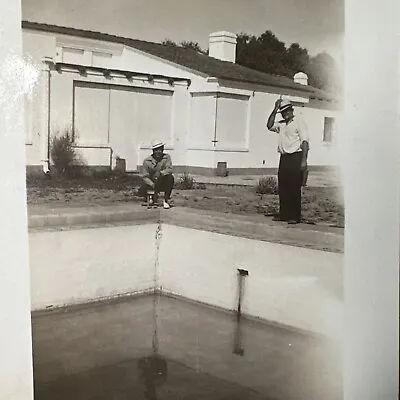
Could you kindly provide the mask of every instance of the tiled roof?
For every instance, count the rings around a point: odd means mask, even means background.
[[[219,60],[191,49],[134,39],[131,39],[113,35],[97,32],[53,25],[26,21],[22,21],[22,28],[40,31],[80,37],[85,38],[122,44],[182,66],[210,77],[226,80],[277,87],[305,92],[313,97],[335,102],[334,96],[312,87],[298,84],[288,77],[278,76],[261,72],[233,63]]]

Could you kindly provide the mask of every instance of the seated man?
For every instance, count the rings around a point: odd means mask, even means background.
[[[164,143],[157,141],[152,146],[153,153],[143,161],[143,170],[144,190],[146,193],[146,197],[148,192],[154,191],[154,197],[152,203],[157,201],[157,197],[160,192],[164,192],[164,201],[163,205],[164,209],[170,209],[170,198],[174,183],[174,177],[172,173],[172,163],[171,158],[168,154],[164,153]]]

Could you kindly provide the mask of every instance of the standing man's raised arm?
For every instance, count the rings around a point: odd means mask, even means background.
[[[267,122],[267,126],[268,130],[272,131],[276,131],[274,128],[275,121],[276,117],[276,115],[278,112],[282,99],[278,99],[275,103],[275,107],[271,113],[269,117]]]

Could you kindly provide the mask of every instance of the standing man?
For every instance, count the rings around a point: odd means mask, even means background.
[[[279,215],[273,220],[284,221],[290,224],[296,224],[301,222],[301,189],[304,177],[307,170],[307,160],[309,148],[309,139],[307,130],[305,124],[297,117],[294,114],[293,106],[291,102],[278,99],[275,104],[275,107],[268,119],[267,126],[268,130],[278,133],[278,150],[280,157],[278,176],[279,197],[280,205]],[[275,122],[276,114],[279,112],[282,116],[282,120]]]
[[[172,163],[170,155],[164,153],[164,143],[160,141],[155,141],[152,147],[152,154],[143,161],[143,174],[144,186],[143,188],[145,192],[154,191],[154,197],[153,202],[157,201],[158,194],[164,191],[164,201],[163,205],[164,209],[170,209],[170,200],[171,194],[174,184],[174,177],[172,173],[173,172]]]

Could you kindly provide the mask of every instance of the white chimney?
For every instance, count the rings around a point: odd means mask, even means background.
[[[294,75],[294,82],[299,84],[307,86],[308,84],[308,77],[305,73],[301,72],[299,72]]]
[[[237,37],[235,34],[223,31],[210,34],[209,39],[209,56],[217,59],[230,62],[235,63],[236,59],[236,49]]]

